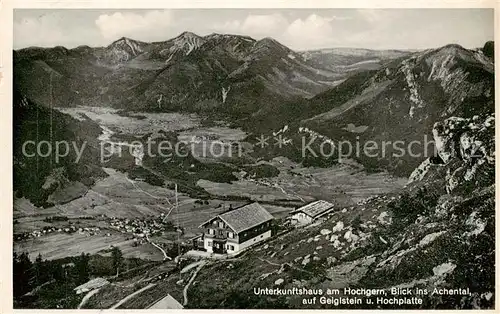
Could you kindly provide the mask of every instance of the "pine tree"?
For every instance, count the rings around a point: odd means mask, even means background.
[[[88,254],[82,253],[75,263],[75,266],[77,274],[77,281],[79,284],[87,282],[89,279],[89,265],[90,255]]]
[[[13,288],[14,296],[17,297],[21,296],[30,291],[31,291],[32,283],[33,275],[32,277],[33,269],[33,265],[29,258],[28,254],[23,252],[18,256],[15,252],[13,259],[13,280],[14,286]]]
[[[46,275],[44,271],[43,259],[41,254],[39,252],[39,254],[35,260],[34,267],[34,281],[36,286],[41,285],[44,281],[44,277],[46,277]]]
[[[119,271],[123,264],[123,254],[121,250],[117,247],[115,247],[117,246],[113,247],[112,252],[113,267],[116,272],[116,276],[120,275],[119,274]]]

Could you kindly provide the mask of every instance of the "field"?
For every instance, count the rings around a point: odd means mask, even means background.
[[[168,132],[193,128],[200,125],[200,120],[195,114],[167,113],[140,113],[124,115],[120,115],[117,109],[101,107],[75,107],[73,108],[59,108],[57,109],[72,116],[77,119],[82,119],[86,116],[97,122],[102,126],[105,126],[119,133],[139,135],[143,135],[161,130]]]
[[[128,240],[127,235],[111,230],[107,230],[109,237],[104,232],[98,235],[90,236],[78,233],[70,234],[60,233],[47,235],[15,243],[14,247],[15,251],[22,252],[26,251],[30,253],[30,257],[33,259],[40,254],[45,258],[49,260],[63,258],[69,256],[76,256],[82,253],[87,253],[94,254],[98,253],[103,254],[112,246],[118,246],[122,251],[125,257],[130,258],[134,257],[139,258],[158,261],[163,259],[163,254],[151,244],[146,243],[137,247],[132,247],[134,240]]]
[[[280,200],[297,200],[306,202],[318,199],[324,199],[335,203],[340,206],[351,206],[362,200],[374,195],[391,192],[404,186],[408,180],[391,176],[384,172],[369,174],[363,171],[363,167],[353,162],[341,164],[328,168],[304,167],[284,157],[273,158],[269,164],[275,167],[281,172],[275,177],[251,180],[241,178],[238,182],[230,184],[224,183],[216,183],[203,180],[198,181],[198,185],[215,195],[240,195],[247,196],[256,201],[274,202]]]

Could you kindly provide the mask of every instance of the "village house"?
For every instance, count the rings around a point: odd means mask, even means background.
[[[292,222],[300,225],[304,225],[309,224],[313,222],[319,218],[329,213],[335,209],[333,204],[323,200],[319,200],[314,202],[310,203],[291,212],[291,218],[290,216]]]
[[[271,237],[271,224],[274,217],[258,203],[252,203],[226,212],[218,215],[212,218],[200,225],[204,230],[200,240],[203,244],[203,248],[209,253],[224,254],[234,254],[254,244]]]

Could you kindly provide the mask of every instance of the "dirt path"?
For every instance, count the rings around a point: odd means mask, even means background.
[[[57,281],[53,279],[53,280],[48,281],[36,287],[32,290],[24,295],[25,296],[30,296],[36,294],[39,290],[45,286],[46,286],[55,282]]]
[[[146,235],[146,240],[151,244],[161,251],[164,256],[164,260],[172,260],[172,258],[168,256],[164,249],[162,248],[158,245],[150,240],[147,234]]]
[[[185,273],[194,268],[204,263],[204,261],[197,261],[199,262],[195,262],[188,265],[183,268],[180,272],[181,274]]]
[[[290,263],[285,263],[279,264],[281,263],[275,263],[262,258],[258,257],[259,260],[263,262],[267,263],[274,266],[279,266],[280,268],[279,272],[281,272],[284,270],[284,266],[287,266],[298,271],[304,272],[312,275],[316,275],[315,274],[311,272],[295,266]],[[332,279],[326,276],[321,276],[327,280],[332,281]]]
[[[188,303],[188,299],[187,294],[189,287],[192,283],[196,277],[198,273],[205,264],[205,262],[204,262],[200,264],[195,271],[187,284],[184,288],[183,291],[183,295],[184,299],[183,306],[186,306]]]
[[[274,183],[274,186],[281,190],[282,192],[283,193],[288,196],[297,198],[301,200],[303,202],[305,202],[305,200],[299,195],[293,192],[287,192],[282,186],[277,183]]]
[[[127,179],[133,186],[136,190],[140,191],[145,194],[155,199],[157,199],[166,200],[169,205],[172,206],[174,206],[173,205],[167,197],[158,197],[148,192],[141,188],[132,180],[127,178]],[[168,208],[166,208],[160,205],[157,206],[159,206],[166,210],[168,210]],[[149,170],[148,168],[147,170]]]
[[[77,308],[77,309],[81,309],[92,296],[98,293],[100,289],[94,289],[87,293],[81,301]]]
[[[117,308],[126,302],[144,291],[156,286],[156,284],[150,284],[138,290],[127,296],[121,300],[109,309],[115,309]]]

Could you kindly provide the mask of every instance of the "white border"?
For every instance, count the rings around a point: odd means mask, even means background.
[[[431,8],[495,8],[495,30],[499,29],[499,23],[498,0],[479,0],[475,1],[465,0],[422,0],[418,1],[392,0],[352,0],[338,1],[318,0],[314,2],[305,0],[281,1],[277,0],[204,0],[173,0],[169,1],[151,0],[77,0],[73,1],[25,0],[0,0],[0,59],[4,63],[0,69],[4,77],[0,83],[0,103],[3,109],[0,118],[0,127],[3,131],[0,140],[0,146],[6,150],[0,156],[0,170],[3,180],[0,180],[0,203],[3,215],[0,221],[0,253],[0,265],[3,266],[0,276],[0,313],[63,313],[100,313],[107,310],[12,310],[13,297],[12,292],[12,154],[12,43],[13,9],[36,8],[58,9],[71,8],[75,9],[82,8],[158,9],[217,8],[266,8],[270,9],[283,8]],[[165,313],[165,310],[112,310],[116,313]],[[496,74],[499,70],[500,53],[497,32],[495,32]],[[365,313],[371,310],[339,310],[333,309],[324,311],[339,313]],[[216,310],[218,312],[234,313],[251,312],[264,312],[268,310]],[[472,312],[467,310],[456,311],[432,311],[431,313]],[[500,299],[498,291],[495,293],[495,303],[498,309]],[[391,310],[391,313],[413,312],[416,310]],[[496,110],[500,102],[500,96],[497,90],[496,97]],[[214,310],[189,310],[197,313],[210,312]],[[498,235],[499,218],[497,214],[496,221],[496,234]],[[496,132],[496,137],[500,138],[497,117]],[[273,310],[273,313],[280,313],[291,312],[285,310]],[[500,176],[497,162],[496,177],[497,183]],[[497,263],[499,255],[497,242],[495,255]],[[500,276],[496,270],[496,286],[498,286]],[[311,313],[319,310],[301,310],[301,313]],[[482,313],[494,313],[496,310],[481,310]],[[496,86],[500,86],[500,79],[496,75]],[[169,314],[186,310],[169,310]],[[496,155],[500,151],[497,144]],[[498,185],[495,193],[498,194]],[[431,312],[426,310],[418,312]]]

